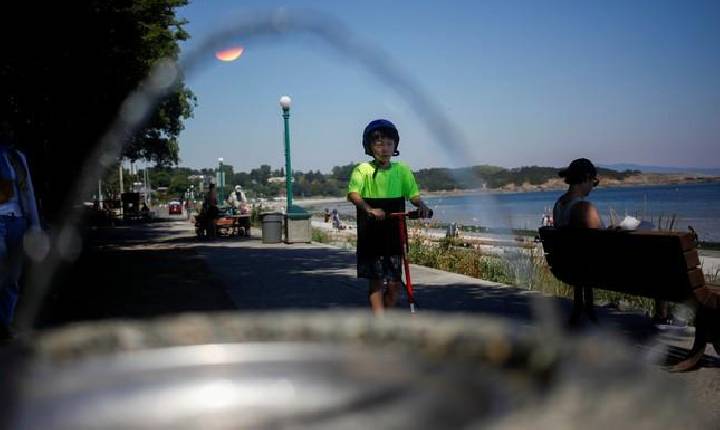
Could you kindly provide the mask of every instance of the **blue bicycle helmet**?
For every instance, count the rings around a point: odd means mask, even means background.
[[[371,133],[377,130],[382,130],[394,139],[396,143],[395,146],[395,150],[393,156],[399,155],[397,148],[399,144],[399,134],[396,126],[391,121],[384,119],[377,119],[370,122],[366,127],[363,133],[362,144],[367,155],[373,156],[370,146],[369,138]]]

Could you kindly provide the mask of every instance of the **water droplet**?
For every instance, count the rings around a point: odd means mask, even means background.
[[[165,90],[175,83],[178,76],[178,70],[174,61],[167,59],[165,59],[158,62],[155,66],[149,80],[149,86],[152,91],[160,92]]]
[[[127,99],[123,104],[121,108],[121,116],[124,121],[129,124],[137,124],[143,119],[150,107],[150,102],[146,94],[136,93]]]
[[[112,141],[108,147],[106,152],[100,155],[100,164],[104,167],[108,167],[112,165],[118,161],[119,153],[119,147],[117,139],[112,139]]]
[[[82,250],[82,241],[79,234],[74,227],[66,227],[59,234],[57,242],[57,247],[60,257],[64,260],[70,262],[75,261],[79,256]]]
[[[272,21],[272,25],[277,32],[283,32],[287,31],[290,23],[289,11],[285,8],[278,8],[273,12],[271,20]]]
[[[43,230],[28,230],[23,237],[23,245],[25,253],[32,261],[37,262],[43,261],[47,256],[50,250],[50,242],[49,237]]]

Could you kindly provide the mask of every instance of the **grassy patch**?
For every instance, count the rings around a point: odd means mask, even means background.
[[[715,268],[714,272],[708,273],[705,274],[705,279],[707,283],[716,284],[720,284],[720,267],[716,267],[718,268]]]
[[[429,243],[424,238],[416,236],[410,243],[409,260],[414,263],[441,270],[468,275],[480,279],[503,283],[514,283],[513,269],[507,261],[498,257],[483,255],[474,250],[457,247],[453,239],[445,239],[436,244]]]
[[[355,249],[357,245],[357,239],[353,236],[334,234],[325,230],[316,228],[312,228],[312,241],[315,242],[328,244],[350,250]]]
[[[312,228],[312,241],[314,242],[325,243],[330,243],[331,239],[330,235],[326,232],[320,229],[314,228]]]

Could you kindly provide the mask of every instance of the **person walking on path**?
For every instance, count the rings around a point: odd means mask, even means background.
[[[586,199],[594,187],[599,184],[597,170],[590,160],[583,158],[572,161],[567,168],[561,170],[559,174],[569,186],[567,192],[558,198],[553,209],[553,221],[555,227],[567,227],[599,229],[604,227],[599,213],[596,207]],[[570,325],[576,325],[579,321],[583,311],[587,312],[589,319],[593,322],[598,322],[593,307],[593,289],[589,287],[574,287],[573,309],[570,320]]]
[[[403,163],[391,161],[391,157],[399,155],[399,132],[393,123],[383,118],[369,122],[362,135],[362,144],[366,155],[373,157],[372,161],[358,164],[352,172],[348,187],[348,200],[356,206],[358,235],[357,252],[357,277],[369,279],[369,299],[372,311],[376,314],[382,313],[384,309],[393,307],[396,303],[401,285],[401,264],[402,246],[396,221],[390,219],[389,213],[404,212],[406,198],[416,207],[421,218],[428,216],[430,210],[421,199],[418,187],[410,167]]]
[[[216,239],[217,231],[216,221],[219,215],[218,201],[216,185],[210,182],[208,192],[205,197],[203,204],[204,218],[206,237],[211,240]]]
[[[24,256],[23,247],[23,239],[26,232],[30,230],[41,231],[38,212],[29,168],[25,156],[15,146],[14,136],[9,126],[4,121],[0,126],[0,340],[12,337],[11,326],[15,309],[20,293],[19,281],[22,274],[22,268]]]

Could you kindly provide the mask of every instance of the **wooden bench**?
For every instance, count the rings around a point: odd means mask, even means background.
[[[689,233],[603,230],[568,228],[540,227],[539,232],[547,263],[556,278],[576,288],[584,287],[597,288],[636,295],[658,300],[677,302],[691,302],[696,308],[696,329],[694,342],[689,355],[672,370],[687,370],[695,366],[703,355],[707,342],[711,342],[720,355],[720,286],[706,284],[693,236]]]
[[[218,217],[215,221],[217,235],[238,236],[251,236],[251,217],[248,213],[243,215],[223,215]],[[205,229],[205,223],[204,214],[199,214],[195,216],[195,228],[197,237],[202,237],[206,234]]]

